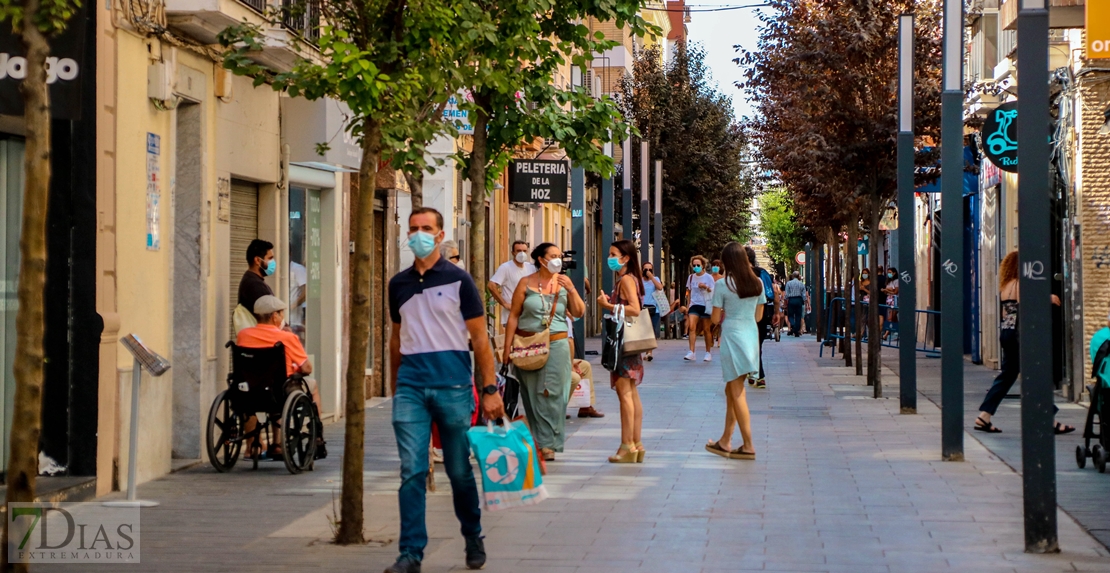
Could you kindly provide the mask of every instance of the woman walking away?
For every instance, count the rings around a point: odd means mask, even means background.
[[[745,390],[745,380],[759,372],[759,335],[757,323],[761,320],[767,300],[762,282],[753,270],[743,246],[731,241],[720,254],[726,275],[716,285],[712,301],[712,321],[720,324],[723,317],[721,353],[722,371],[725,383],[726,411],[724,431],[720,439],[705,446],[709,452],[731,459],[754,460],[755,454]],[[744,444],[735,449],[730,448],[733,427],[738,424]]]
[[[643,463],[645,454],[641,434],[643,410],[638,388],[643,378],[643,362],[640,354],[621,356],[611,374],[611,387],[616,390],[620,402],[621,436],[622,442],[616,454],[608,458],[611,463]],[[641,314],[643,295],[643,285],[636,246],[630,239],[613,242],[609,251],[608,265],[611,271],[618,273],[619,279],[611,297],[603,293],[598,298],[599,305],[604,309],[612,312],[617,305],[624,305],[624,314],[629,317],[637,317]]]
[[[1020,372],[1020,347],[1018,333],[1019,287],[1018,272],[1018,251],[1013,251],[1004,258],[1000,266],[999,275],[1001,303],[1000,341],[1002,352],[1002,360],[1001,371],[995,379],[982,404],[974,426],[975,430],[990,433],[998,433],[1002,431],[993,425],[991,419],[1000,404],[1014,384]],[[1072,426],[1064,425],[1058,422],[1054,424],[1055,434],[1070,433],[1076,429]],[[1052,304],[1059,305],[1060,299],[1054,294],[1050,296]],[[1022,384],[1047,383],[1044,381],[1027,381]],[[1059,410],[1054,405],[1054,411]]]
[[[585,304],[568,277],[560,273],[562,262],[562,251],[552,243],[542,243],[530,253],[538,272],[521,279],[513,295],[509,318],[506,326],[505,363],[510,362],[511,342],[515,335],[530,336],[550,328],[549,354],[545,365],[536,371],[518,370],[526,416],[537,447],[546,461],[554,461],[556,452],[562,452],[564,447],[566,408],[570,398],[571,358],[568,337],[567,314],[578,319],[584,314]]]
[[[657,309],[655,302],[654,295],[656,291],[662,292],[664,287],[653,271],[653,263],[647,262],[642,265],[642,280],[644,296],[643,303],[644,308],[650,313],[651,321],[654,334],[658,339],[660,332],[660,317],[661,311],[666,311],[670,309]],[[645,357],[648,362],[653,360],[653,351],[649,350]]]
[[[706,352],[704,358],[705,362],[711,362],[711,352],[713,345],[709,308],[715,283],[711,275],[706,272],[705,259],[699,255],[695,255],[690,262],[691,273],[687,281],[686,290],[686,296],[689,306],[687,312],[687,333],[689,337],[689,351],[683,360],[690,361],[695,360],[695,353],[697,336],[700,331],[704,334]]]

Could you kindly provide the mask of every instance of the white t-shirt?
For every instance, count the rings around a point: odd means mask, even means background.
[[[499,266],[492,278],[490,280],[501,287],[501,297],[507,302],[511,304],[512,298],[516,288],[521,279],[537,272],[534,264],[530,262],[524,263],[522,267],[518,267],[514,261],[508,261]],[[509,313],[506,309],[501,312],[501,324],[506,325]]]
[[[292,307],[287,313],[287,316],[290,326],[304,326],[304,313],[306,309],[307,299],[298,306],[294,306],[302,294],[306,294],[307,284],[307,271],[306,267],[296,262],[290,262],[290,292],[288,304]]]
[[[707,271],[700,275],[692,274],[688,277],[687,287],[690,291],[690,297],[689,306],[695,306],[700,305],[709,308],[715,282],[712,276]],[[703,290],[698,287],[699,284],[706,284],[709,290]]]

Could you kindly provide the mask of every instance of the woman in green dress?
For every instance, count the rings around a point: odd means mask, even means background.
[[[556,452],[563,452],[565,439],[565,415],[571,392],[571,360],[567,331],[567,315],[577,318],[584,316],[585,304],[568,277],[560,273],[562,264],[562,251],[552,243],[543,243],[536,247],[531,254],[538,272],[522,279],[514,292],[506,330],[504,360],[508,363],[514,335],[529,336],[550,327],[549,357],[541,369],[529,371],[517,369],[526,417],[537,447],[546,461],[554,461]]]

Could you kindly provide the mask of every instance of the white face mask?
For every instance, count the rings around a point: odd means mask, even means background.
[[[528,255],[524,252],[518,252],[514,257],[516,262],[523,264],[528,261]]]
[[[548,260],[546,264],[548,270],[553,274],[557,274],[560,272],[562,265],[562,258],[557,258]]]

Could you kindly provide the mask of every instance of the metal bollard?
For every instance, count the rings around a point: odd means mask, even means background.
[[[132,381],[131,412],[131,422],[129,444],[128,477],[127,499],[104,502],[103,506],[114,507],[156,507],[159,502],[136,499],[137,479],[137,461],[139,410],[139,395],[142,369],[145,367],[152,376],[158,377],[165,373],[170,367],[170,363],[164,358],[149,349],[132,333],[121,339],[121,343],[130,351],[134,359]]]

